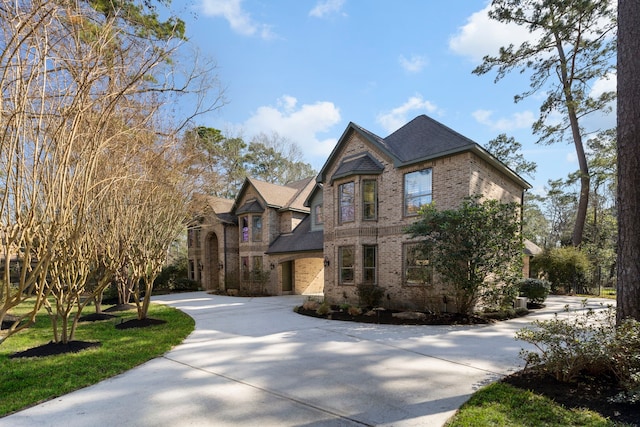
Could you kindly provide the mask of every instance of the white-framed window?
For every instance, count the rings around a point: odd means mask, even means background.
[[[240,221],[241,221],[241,241],[244,242],[248,242],[249,240],[249,226],[248,221],[249,221],[247,216],[243,216]]]
[[[432,202],[432,169],[430,168],[420,170],[405,174],[404,179],[404,216],[413,216],[417,215],[420,208]]]
[[[315,225],[319,225],[323,224],[324,220],[323,213],[323,204],[319,203],[319,204],[314,205],[313,215],[314,223]]]

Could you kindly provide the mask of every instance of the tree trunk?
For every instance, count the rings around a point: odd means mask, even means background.
[[[640,140],[640,73],[640,56],[637,51],[640,35],[640,7],[637,0],[618,0],[618,68],[617,75],[618,95],[617,112],[618,116],[617,131],[618,157],[618,194],[617,198],[618,218],[617,285],[617,317],[618,323],[629,317],[640,320]]]

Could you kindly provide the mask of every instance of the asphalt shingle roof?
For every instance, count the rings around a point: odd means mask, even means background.
[[[280,235],[270,246],[266,252],[267,254],[286,253],[298,252],[323,251],[323,231],[311,231],[311,216],[307,216],[291,233]]]

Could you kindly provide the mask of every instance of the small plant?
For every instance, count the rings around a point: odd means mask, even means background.
[[[358,316],[362,314],[362,310],[360,307],[354,306],[349,306],[347,310],[348,314],[352,316]]]
[[[379,306],[383,296],[384,296],[385,288],[370,284],[357,284],[357,293],[361,306],[370,307],[375,307]]]
[[[330,313],[331,313],[331,308],[329,304],[325,301],[321,304],[320,304],[316,311],[317,314],[322,316],[327,315]]]
[[[528,278],[523,280],[520,284],[520,294],[525,297],[531,302],[535,304],[542,304],[546,299],[551,289],[551,285],[549,281],[541,279]]]
[[[320,305],[321,304],[317,301],[313,299],[309,299],[305,301],[304,302],[302,306],[303,309],[308,310],[314,311],[318,309]]]

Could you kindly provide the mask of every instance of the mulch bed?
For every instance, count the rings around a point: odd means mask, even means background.
[[[78,319],[80,323],[81,322],[94,322],[99,321],[110,320],[115,318],[119,316],[106,313],[102,312],[104,313],[93,313],[82,316]]]
[[[0,325],[0,329],[9,329],[19,318],[16,316],[8,314],[6,314]]]
[[[628,423],[633,426],[638,426],[640,422],[640,404],[622,403],[614,403],[609,399],[617,395],[623,390],[613,375],[605,375],[593,376],[583,375],[574,382],[567,383],[556,380],[553,376],[529,371],[520,371],[503,379],[504,383],[548,397],[566,408],[586,408],[599,413],[613,421]]]
[[[122,329],[139,328],[148,327],[156,325],[164,324],[167,322],[164,320],[150,318],[140,319],[132,319],[115,325],[116,329]]]
[[[50,342],[46,344],[19,352],[17,352],[9,356],[11,358],[17,358],[38,357],[51,356],[68,353],[76,353],[86,349],[102,346],[100,342],[71,341],[67,343],[58,343]]]
[[[436,314],[423,312],[425,318],[421,319],[404,319],[392,316],[395,313],[401,313],[397,310],[383,309],[375,310],[375,314],[369,315],[364,311],[361,315],[350,315],[347,311],[343,311],[336,309],[332,312],[326,315],[320,315],[314,310],[305,309],[299,306],[297,313],[302,315],[333,320],[350,321],[362,323],[405,325],[446,325],[485,324],[490,323],[490,320],[477,316],[469,316],[456,313],[444,313]]]
[[[104,310],[102,311],[106,313],[117,312],[132,310],[136,308],[136,306],[132,304],[117,304]]]

